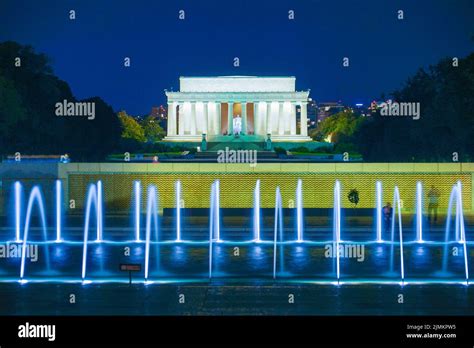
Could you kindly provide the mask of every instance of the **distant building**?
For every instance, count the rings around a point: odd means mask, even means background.
[[[376,112],[382,108],[385,103],[391,102],[390,98],[389,100],[385,101],[375,101],[377,100],[372,101],[370,106],[368,109],[369,113],[372,114],[376,113]]]
[[[309,129],[315,128],[317,124],[318,108],[316,101],[315,101],[310,98],[309,99],[307,107],[308,121],[309,124],[308,125]]]
[[[307,142],[312,140],[307,134],[307,109],[309,90],[296,91],[296,78],[292,76],[271,77],[253,76],[218,76],[214,77],[180,77],[180,92],[165,91],[168,101],[169,114],[166,141],[191,142],[201,142],[204,134],[209,141],[227,141],[229,136],[236,137],[241,141],[245,138],[249,141],[263,141],[270,135],[272,142]]]
[[[161,104],[158,108],[157,106],[152,107],[152,109],[150,115],[156,118],[163,119],[167,119],[167,109],[162,105]]]
[[[317,119],[317,123],[322,121],[328,117],[342,111],[346,108],[340,101],[336,102],[322,102],[318,103]]]
[[[364,117],[367,116],[371,116],[371,109],[362,103],[356,103],[353,109],[353,110],[355,113]]]

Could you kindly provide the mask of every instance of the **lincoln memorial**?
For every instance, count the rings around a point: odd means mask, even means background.
[[[265,140],[269,134],[272,140],[278,142],[302,142],[311,141],[307,134],[307,104],[309,91],[295,91],[295,77],[218,76],[220,77],[180,77],[180,91],[165,91],[168,101],[168,121],[166,141],[198,142],[202,140],[204,134],[209,141],[225,141],[230,137],[253,140]]]

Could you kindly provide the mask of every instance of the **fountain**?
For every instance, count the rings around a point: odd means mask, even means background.
[[[212,277],[212,270],[213,250],[213,246],[214,226],[214,208],[212,203],[213,201],[213,194],[212,194],[214,190],[214,183],[212,185],[210,201],[211,199],[211,205],[209,219],[209,226],[210,224],[209,233],[209,255],[208,259],[209,265],[209,279],[213,278]]]
[[[456,203],[455,220],[455,239],[459,244],[460,240],[459,227],[462,225],[459,220],[460,214],[459,215],[460,208],[458,196],[459,196],[459,188],[457,184],[453,186],[450,195],[446,220],[445,235],[445,243],[444,247],[443,258],[442,270],[445,274],[447,272],[448,260],[448,255],[449,237],[451,228],[452,212],[453,204]]]
[[[259,242],[261,241],[260,228],[261,228],[260,223],[260,213],[261,215],[260,206],[260,180],[256,180],[256,185],[254,191],[254,199],[253,218],[254,241]]]
[[[145,242],[144,254],[139,257],[144,259],[144,281],[148,282],[152,270],[151,261],[156,254],[156,269],[161,277],[165,274],[160,263],[166,264],[160,251],[162,244],[183,243],[180,247],[181,253],[189,245],[208,245],[208,275],[210,280],[221,265],[220,249],[214,249],[216,243],[249,245],[258,242],[260,256],[265,248],[273,243],[272,278],[298,274],[293,272],[296,263],[285,259],[286,245],[299,244],[294,250],[299,250],[326,242],[316,241],[304,237],[302,180],[297,180],[295,221],[296,229],[296,239],[290,238],[284,240],[284,228],[283,205],[281,187],[277,187],[275,193],[273,240],[262,240],[261,180],[256,181],[253,193],[253,228],[251,232],[253,238],[236,241],[224,240],[221,235],[220,184],[218,179],[211,184],[209,212],[209,240],[182,240],[182,221],[183,207],[181,202],[182,186],[179,180],[175,184],[176,221],[168,227],[172,233],[176,232],[176,240],[173,236],[169,241],[160,240],[158,188],[152,185],[147,187],[145,237],[140,236],[141,222],[141,181],[133,182],[133,195],[135,204],[132,209],[134,238],[127,241],[103,240],[103,188],[100,180],[88,187],[85,201],[82,249],[82,266],[81,279],[86,284],[88,261],[88,246],[95,241],[89,239],[91,226],[96,226],[97,234],[96,242],[102,242],[95,249],[95,255],[101,265],[101,276],[103,266],[102,249],[109,249],[108,245],[138,243]],[[469,244],[467,240],[462,201],[462,186],[460,181],[453,185],[449,198],[444,240],[442,242],[426,240],[422,236],[423,220],[422,187],[420,181],[416,185],[416,204],[414,229],[409,230],[416,232],[415,241],[404,242],[402,219],[402,203],[398,186],[394,186],[390,236],[383,237],[382,183],[377,180],[375,190],[375,229],[376,239],[371,238],[372,230],[363,244],[383,243],[390,246],[388,278],[400,278],[401,284],[405,285],[405,261],[426,255],[426,249],[441,245],[442,268],[439,278],[446,278],[449,268],[449,246],[455,242],[462,247],[464,268],[463,283],[469,284]],[[35,204],[38,209],[43,240],[41,244],[45,247],[45,268],[50,271],[49,249],[50,243],[62,242],[57,247],[78,244],[73,240],[68,240],[68,230],[64,229],[62,181],[56,180],[53,187],[55,194],[55,213],[53,209],[51,232],[55,231],[55,238],[48,238],[47,219],[44,203],[44,198],[38,185],[34,186],[29,194],[25,214],[25,220],[22,222],[22,184],[16,181],[13,186],[14,202],[14,222],[15,242],[21,241],[21,249],[20,282],[25,282],[27,249],[32,243],[29,237],[32,233],[31,221]],[[341,274],[341,254],[351,236],[351,227],[345,228],[346,242],[341,239],[343,218],[341,181],[335,180],[333,189],[332,236],[331,242],[335,252],[331,277],[335,277],[338,285],[344,278],[348,282],[353,281]],[[421,242],[425,245],[418,245],[415,253],[404,254],[404,247]],[[399,271],[395,259],[396,244],[400,245],[400,266]],[[450,282],[450,279],[428,279],[426,282]],[[94,213],[96,221],[92,223],[92,213]],[[349,273],[352,266],[348,263],[347,268]],[[384,246],[378,246],[383,254]],[[138,256],[142,248],[136,248]],[[288,248],[289,255],[294,249]],[[395,228],[398,223],[398,236]],[[346,270],[346,262],[342,265]],[[383,281],[387,281],[385,275]]]
[[[381,242],[383,241],[382,236],[382,184],[379,180],[376,183],[376,241],[380,243]]]
[[[333,248],[336,252],[336,276],[338,284],[340,279],[340,256],[339,247],[341,240],[341,205],[340,194],[341,190],[340,183],[337,179],[336,181],[334,191],[333,219]]]
[[[301,243],[303,240],[303,204],[302,199],[303,201],[302,192],[302,181],[300,178],[297,183],[296,198],[297,220],[297,242]]]
[[[401,202],[400,197],[399,190],[396,185],[394,189],[393,202],[393,207],[391,223],[391,254],[390,269],[390,273],[393,273],[394,261],[394,245],[395,217],[397,212],[398,218],[399,235],[400,253],[400,271],[401,281],[404,285],[404,266],[403,245],[403,241],[401,208]]]
[[[181,242],[181,183],[178,179],[175,184],[176,207],[176,240],[177,242]]]
[[[465,242],[465,230],[464,217],[462,211],[462,188],[461,183],[459,180],[456,185],[453,186],[450,197],[448,207],[448,211],[446,225],[446,232],[447,236],[449,234],[451,218],[452,206],[455,197],[456,200],[456,206],[455,229],[455,240],[459,243]]]
[[[135,236],[136,242],[140,242],[140,233],[141,211],[141,182],[139,181],[135,181],[134,184],[134,190],[135,212]]]
[[[99,242],[103,241],[102,240],[103,222],[103,196],[102,181],[99,180],[97,183],[97,188],[96,186],[97,194],[97,201],[96,205],[97,213],[97,237],[96,241]]]
[[[451,222],[451,217],[453,205],[454,201],[456,203],[455,224],[455,238],[456,242],[463,245],[463,249],[465,269],[466,284],[469,280],[469,275],[467,255],[467,244],[465,234],[465,230],[464,217],[462,211],[462,186],[459,180],[453,187],[451,191],[448,206],[447,216],[446,220],[445,237],[445,242],[443,256],[443,264],[442,269],[443,273],[447,273],[448,259],[448,252],[449,238]]]
[[[219,205],[219,182],[217,179],[211,186],[210,203],[209,226],[209,279],[213,278],[212,277],[213,265],[213,241],[220,242],[220,228]]]
[[[417,181],[416,186],[416,240],[419,244],[423,242],[423,222],[422,224],[423,218],[423,192],[422,183]]]
[[[38,206],[40,215],[41,224],[42,228],[43,238],[46,243],[47,239],[47,232],[46,217],[45,213],[44,204],[41,191],[39,186],[34,186],[31,190],[27,206],[26,219],[24,229],[23,239],[22,243],[21,264],[20,279],[22,282],[24,278],[25,268],[25,263],[27,251],[27,244],[33,205],[36,202]],[[46,257],[46,265],[48,271],[50,269],[49,254],[48,247],[49,246],[45,245]]]
[[[211,212],[210,219],[213,220],[213,239],[217,242],[221,242],[220,233],[220,205],[219,198],[220,195],[219,180],[216,180],[213,184],[211,190],[211,196],[210,201]]]
[[[464,221],[464,217],[462,211],[462,185],[460,181],[458,181],[457,184],[457,188],[458,204],[459,208],[457,209],[459,214],[458,223],[460,226],[460,241],[463,245],[463,249],[465,269],[466,285],[470,284],[469,283],[469,274],[467,254],[468,254],[467,247],[467,243],[465,235]]]
[[[16,181],[14,185],[15,197],[15,226],[16,236],[15,240],[17,243],[21,242],[20,235],[21,223],[20,225],[21,217],[21,200],[22,186],[20,182]]]
[[[273,259],[273,279],[276,279],[276,275],[277,257],[276,258],[277,250],[277,239],[278,231],[280,231],[279,235],[280,243],[280,273],[284,272],[283,271],[283,223],[282,204],[282,200],[279,186],[276,190],[275,201],[274,227],[274,236]]]
[[[155,236],[155,240],[157,243],[159,242],[158,237],[158,195],[156,187],[153,185],[148,186],[147,199],[146,227],[145,253],[145,266],[144,277],[146,282],[148,280],[149,272],[150,245],[151,227],[151,221],[153,218],[154,224]],[[159,249],[157,249],[157,265],[159,268]]]
[[[96,220],[99,221],[99,216],[97,206],[97,185],[91,184],[88,191],[85,212],[86,210],[84,229],[83,237],[84,235],[83,245],[82,268],[82,281],[84,282],[86,277],[87,257],[88,237],[89,233],[90,213],[91,215],[92,204],[94,204],[96,209]],[[96,226],[98,230],[100,224],[97,222]],[[98,237],[100,232],[97,231]]]
[[[60,180],[56,180],[56,242],[60,242],[61,240],[61,230],[62,210],[61,208],[62,204],[62,187],[61,182]]]

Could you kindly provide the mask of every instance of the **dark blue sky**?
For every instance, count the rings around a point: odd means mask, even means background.
[[[0,0],[0,41],[11,40],[30,45],[50,56],[56,74],[69,83],[76,97],[83,98],[99,95],[117,110],[125,109],[132,114],[142,114],[165,101],[163,89],[172,87],[177,91],[179,76],[246,75],[291,75],[297,77],[297,89],[311,89],[311,97],[318,101],[342,100],[348,103],[370,100],[397,88],[420,67],[435,63],[442,57],[451,56],[463,57],[474,51],[474,42],[470,39],[474,32],[474,1],[470,0],[267,0],[191,0],[187,1],[115,0]],[[345,55],[350,58],[350,68],[342,68],[342,59]],[[70,9],[76,10],[77,19],[71,22],[67,16]],[[131,57],[132,67],[123,68],[124,56]],[[397,18],[397,9],[404,9],[405,19],[400,22]],[[178,20],[179,9],[186,10],[186,20]],[[289,9],[295,10],[295,21],[288,21]],[[241,66],[237,68],[233,67],[233,57],[239,57]]]

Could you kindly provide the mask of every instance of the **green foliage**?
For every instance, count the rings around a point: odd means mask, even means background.
[[[23,46],[15,42],[8,41],[0,44],[0,153],[5,154],[17,152],[28,154],[60,154],[69,153],[74,160],[85,158],[90,160],[101,159],[105,154],[110,152],[117,146],[120,135],[119,122],[113,110],[99,98],[92,98],[87,100],[95,103],[95,120],[89,120],[84,117],[57,117],[55,113],[55,104],[66,99],[69,102],[77,102],[67,84],[54,75],[47,56],[35,52],[31,46]],[[15,57],[21,57],[21,67],[15,67]]]
[[[275,153],[278,154],[286,154],[286,150],[283,148],[279,147],[275,147],[274,150]]]
[[[295,147],[290,150],[292,152],[305,153],[309,153],[311,152],[308,148],[303,146],[298,146],[300,147]]]
[[[153,116],[148,116],[143,120],[142,125],[144,132],[145,137],[147,142],[151,142],[153,143],[158,141],[162,139],[166,134],[162,127],[160,125],[159,120],[155,119],[157,118]]]
[[[72,154],[73,160],[83,160],[88,161],[104,159],[111,152],[118,148],[120,140],[120,123],[112,107],[98,97],[81,100],[81,102],[91,102],[95,104],[95,119],[91,121],[84,117],[72,117],[61,118],[65,123],[67,137],[63,141],[63,151]]]
[[[420,102],[420,120],[414,120],[409,117],[383,117],[377,114],[368,122],[363,125],[356,135],[359,142],[359,147],[366,161],[452,161],[453,152],[458,152],[460,161],[472,161],[474,157],[474,53],[463,59],[459,59],[459,67],[453,67],[451,59],[445,59],[426,70],[420,69],[413,77],[409,78],[401,89],[393,93],[394,100],[398,102]]]
[[[311,134],[314,139],[318,141],[324,141],[330,135],[332,142],[338,142],[338,138],[342,136],[348,137],[352,136],[355,132],[360,126],[364,120],[364,118],[357,115],[350,111],[342,111],[324,119],[323,121],[319,123],[317,128]]]
[[[0,139],[8,139],[12,134],[15,128],[25,120],[28,115],[20,95],[16,89],[12,81],[0,76],[0,115],[2,116],[0,119]]]
[[[118,114],[118,119],[120,120],[122,131],[121,137],[125,139],[129,139],[138,142],[146,142],[145,132],[143,128],[136,120],[136,119],[129,115],[124,111],[120,111]]]
[[[359,141],[354,135],[348,135],[340,134],[337,138],[337,142],[334,147],[334,153],[342,153],[347,152],[351,154],[353,154],[358,153],[359,149],[358,145]]]
[[[342,111],[327,118],[320,122],[318,126],[310,135],[317,141],[324,141],[329,137],[334,146],[332,149],[318,150],[321,152],[328,151],[326,152],[340,153],[347,152],[353,154],[358,153],[358,140],[355,134],[366,120],[366,118],[353,113],[352,111]]]
[[[323,146],[316,148],[313,150],[311,151],[314,153],[323,154],[327,154],[334,153],[334,147],[331,143],[330,146]]]

